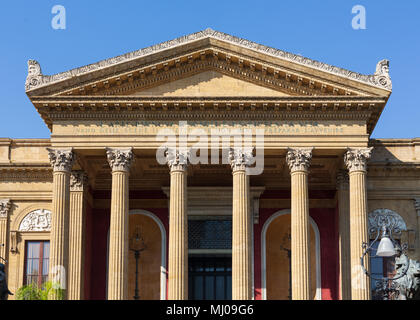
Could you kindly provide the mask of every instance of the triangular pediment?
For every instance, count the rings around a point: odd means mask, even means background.
[[[150,96],[173,97],[221,97],[225,96],[234,97],[248,97],[252,96],[257,97],[278,97],[291,96],[281,91],[275,90],[232,77],[215,71],[205,71],[185,78],[169,82],[153,87],[132,92],[127,95],[132,96]]]
[[[374,75],[364,75],[262,45],[210,29],[199,32],[72,70],[53,75],[42,75],[40,64],[33,60],[28,61],[28,74],[26,82],[26,91],[29,96],[64,96],[123,95],[142,94],[146,92],[157,92],[161,90],[161,95],[170,94],[172,87],[177,86],[185,79],[194,80],[194,76],[199,78],[210,71],[218,71],[225,76],[216,77],[208,82],[223,86],[229,82],[242,88],[242,95],[247,95],[247,89],[259,96],[261,91],[265,91],[268,95],[315,96],[389,96],[391,92],[391,82],[388,71],[388,63],[385,59],[379,63]],[[188,85],[183,91],[187,94],[207,91],[206,81],[195,86]],[[225,90],[235,93],[234,88]]]

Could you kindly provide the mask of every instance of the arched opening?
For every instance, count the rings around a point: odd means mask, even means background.
[[[270,300],[286,300],[291,299],[291,278],[290,261],[291,257],[290,246],[290,210],[282,210],[272,215],[263,226],[262,233],[262,298]],[[318,227],[311,217],[310,220],[310,264],[311,268],[310,272],[312,296],[317,300],[322,300],[321,291],[320,245],[320,239]]]
[[[129,216],[129,239],[133,236],[137,227],[140,231],[146,247],[145,250],[140,253],[138,283],[139,295],[141,300],[162,300],[166,299],[166,233],[162,222],[154,214],[144,210],[131,210]],[[136,268],[136,262],[134,252],[129,249],[128,281],[128,292],[130,300],[134,299],[135,285],[136,276],[135,272]]]

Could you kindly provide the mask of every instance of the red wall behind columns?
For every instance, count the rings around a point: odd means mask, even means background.
[[[337,286],[338,282],[337,275],[338,253],[338,241],[337,243],[338,232],[336,226],[336,210],[333,208],[317,209],[310,209],[310,215],[317,225],[320,233],[321,257],[321,277],[322,299],[325,300],[334,300],[338,299],[338,295]]]
[[[90,300],[106,300],[106,281],[107,273],[106,275],[107,265],[107,241],[110,218],[110,212],[106,209],[93,209],[91,219],[91,223],[89,235],[90,240],[91,252],[90,282]]]
[[[85,299],[98,300],[105,300],[106,298],[107,258],[107,241],[109,229],[110,215],[109,209],[92,209],[87,216],[87,220],[86,231],[87,235],[86,240],[86,255],[89,262],[86,266],[85,295]],[[161,221],[165,228],[167,242],[168,240],[168,209],[166,208],[153,209],[141,208],[156,215]],[[166,244],[166,248],[168,248],[168,241]]]
[[[338,292],[337,288],[338,284],[337,272],[338,256],[338,230],[336,226],[336,209],[324,208],[326,209],[310,209],[310,215],[317,225],[320,233],[321,259],[321,277],[322,299],[327,300],[338,299]],[[254,225],[254,288],[255,300],[262,300],[261,285],[261,234],[264,224],[271,215],[284,208],[277,208],[275,209],[260,209],[260,216],[259,223]]]

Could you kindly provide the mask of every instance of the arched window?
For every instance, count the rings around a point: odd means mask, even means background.
[[[24,276],[24,284],[33,284],[40,286],[48,279],[49,263],[49,255],[50,243],[46,238],[39,239],[29,239],[25,240],[25,244]],[[32,211],[25,215],[19,225],[19,232],[27,233],[48,232],[51,230],[51,211],[44,209],[38,209]]]

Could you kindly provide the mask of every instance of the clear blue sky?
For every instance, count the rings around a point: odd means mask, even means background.
[[[24,89],[28,59],[36,59],[41,63],[43,74],[53,74],[92,63],[210,27],[217,30],[354,71],[366,74],[373,74],[378,61],[384,58],[391,60],[390,71],[394,88],[388,104],[373,134],[372,138],[407,138],[420,137],[420,103],[418,98],[420,67],[420,1],[414,0],[393,1],[389,0],[308,0],[238,1],[232,0],[194,1],[186,0],[122,1],[42,0],[34,1],[15,0],[0,2],[0,22],[1,45],[0,56],[0,102],[1,114],[0,137],[23,138],[48,138],[50,133],[25,94]],[[351,23],[353,18],[352,7],[359,4],[365,6],[367,13],[367,30],[353,30]],[[55,30],[50,26],[53,15],[50,11],[54,5],[63,5],[66,9],[66,30]]]

